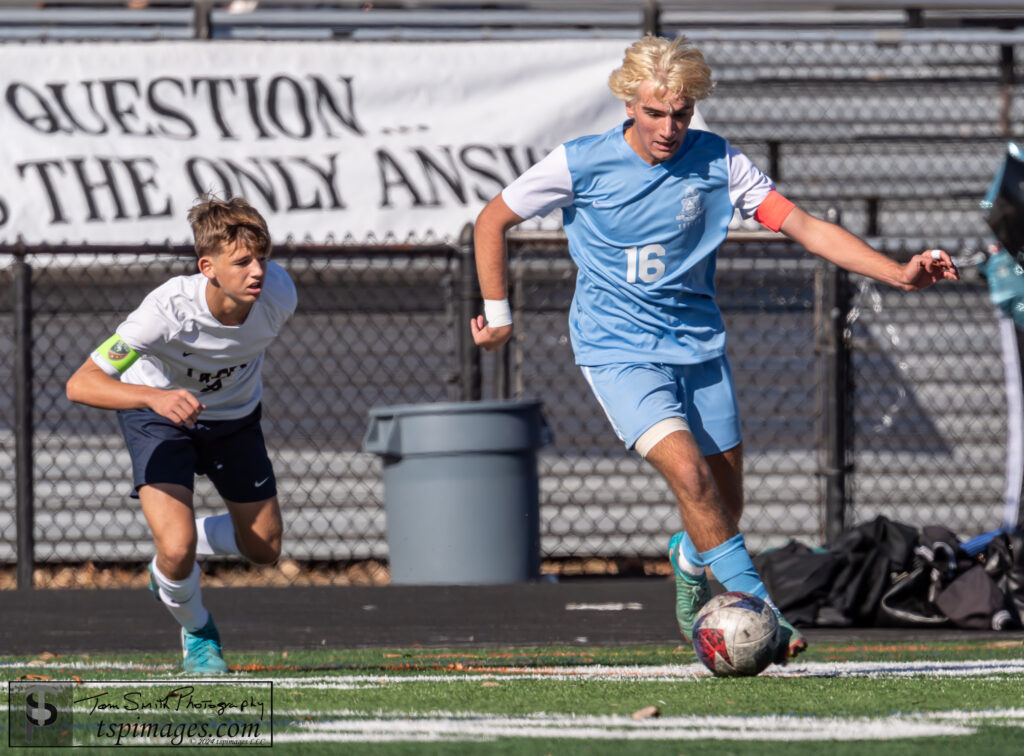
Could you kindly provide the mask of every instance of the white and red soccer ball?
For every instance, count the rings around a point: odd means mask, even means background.
[[[717,676],[754,676],[764,670],[774,659],[779,642],[780,630],[774,609],[761,599],[751,594],[739,592],[727,592],[714,597],[700,610],[695,621],[692,638],[694,650],[702,663]]]

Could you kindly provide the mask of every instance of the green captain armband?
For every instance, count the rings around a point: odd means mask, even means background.
[[[99,346],[96,351],[101,356],[120,373],[124,373],[128,368],[138,360],[141,355],[129,346],[120,336],[115,333]]]

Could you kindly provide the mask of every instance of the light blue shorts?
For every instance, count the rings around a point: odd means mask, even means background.
[[[597,366],[580,366],[618,436],[630,450],[643,433],[657,423],[668,418],[681,417],[686,420],[702,453],[708,455],[726,451],[738,445],[742,438],[738,405],[735,394],[732,372],[726,357],[722,356],[707,362],[689,365],[670,365],[643,363],[614,364]]]

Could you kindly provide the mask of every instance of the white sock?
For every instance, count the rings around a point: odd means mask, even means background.
[[[209,619],[209,613],[202,603],[200,587],[200,573],[197,563],[193,568],[191,574],[182,581],[171,580],[161,573],[154,559],[151,565],[155,582],[159,590],[160,598],[175,619],[187,630],[191,632],[203,628]]]
[[[236,540],[233,522],[229,513],[220,515],[196,518],[197,543],[196,556],[223,555],[229,555],[242,556]]]

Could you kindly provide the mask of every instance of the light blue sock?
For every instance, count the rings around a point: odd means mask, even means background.
[[[767,590],[756,569],[746,548],[743,534],[738,534],[725,542],[707,551],[701,552],[699,556],[703,563],[709,566],[717,579],[729,591],[739,591],[752,594],[767,601]]]

